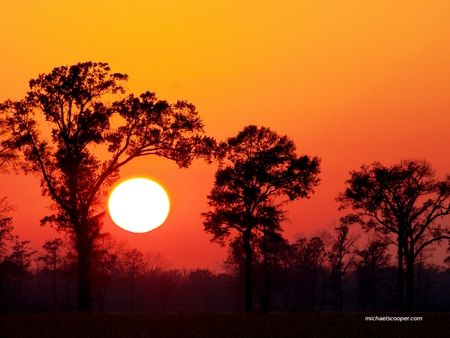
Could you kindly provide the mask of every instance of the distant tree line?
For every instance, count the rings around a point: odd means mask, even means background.
[[[397,270],[393,255],[389,252],[387,243],[375,238],[370,238],[359,248],[356,235],[349,233],[346,225],[338,224],[327,230],[318,231],[308,236],[299,234],[291,244],[283,238],[265,243],[255,238],[255,253],[252,258],[252,275],[254,311],[306,311],[310,312],[333,311],[396,311],[398,307]],[[150,311],[173,312],[199,312],[208,311],[245,312],[245,253],[241,243],[233,242],[219,272],[203,269],[173,269],[160,253],[144,253],[116,240],[110,236],[104,236],[97,248],[92,267],[92,288],[93,310],[97,312],[139,312]],[[49,240],[38,251],[31,247],[29,240],[21,240],[11,232],[12,240],[3,242],[4,254],[1,261],[1,308],[3,312],[27,312],[72,311],[77,309],[76,250],[68,237]],[[431,262],[432,250],[422,252],[415,264],[415,297],[416,309],[420,311],[450,311],[450,264],[440,265]],[[262,250],[267,250],[265,259]]]

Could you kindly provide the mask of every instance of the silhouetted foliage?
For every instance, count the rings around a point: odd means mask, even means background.
[[[12,233],[13,229],[12,222],[12,218],[7,216],[13,209],[14,211],[14,207],[8,204],[5,196],[4,198],[0,199],[0,264],[4,260],[7,249],[7,243],[13,241],[15,237],[14,237]]]
[[[331,272],[331,287],[335,300],[335,308],[338,312],[342,310],[343,295],[342,286],[343,278],[347,272],[348,269],[354,264],[355,250],[355,244],[359,237],[357,235],[349,233],[349,225],[343,222],[333,228],[333,232],[330,236],[331,242],[331,247],[328,252],[328,256]]]
[[[135,285],[137,278],[141,277],[144,273],[145,264],[144,257],[142,253],[136,249],[128,249],[123,252],[119,261],[118,268],[119,274],[121,279],[125,285],[129,288],[130,302],[130,312],[134,312],[134,307]]]
[[[100,312],[103,312],[105,305],[107,301],[106,296],[106,290],[112,287],[113,281],[113,273],[118,267],[120,245],[118,245],[116,240],[108,233],[104,233],[98,236],[94,246],[91,270],[91,275],[93,290],[93,300],[99,303]]]
[[[0,172],[7,172],[11,169],[15,170],[18,164],[18,155],[14,148],[6,141],[10,138],[11,134],[11,130],[8,126],[6,118],[4,116],[0,116]],[[2,109],[2,105],[0,103],[0,110]]]
[[[80,310],[90,311],[92,307],[90,274],[94,242],[101,232],[104,204],[108,189],[117,179],[120,167],[136,158],[149,155],[162,156],[175,162],[181,167],[188,167],[195,157],[209,158],[215,143],[213,139],[203,136],[203,125],[194,106],[184,101],[171,104],[157,99],[154,93],[146,92],[137,97],[132,94],[108,104],[105,99],[117,98],[125,93],[124,83],[129,76],[118,73],[112,73],[107,63],[84,62],[75,65],[54,68],[50,74],[42,74],[29,82],[30,90],[22,101],[7,100],[0,105],[0,111],[11,135],[2,145],[7,149],[23,151],[23,172],[37,174],[41,179],[42,194],[51,198],[54,202],[53,213],[43,219],[42,223],[51,223],[75,235],[78,264],[78,306]],[[104,149],[109,158],[102,160],[95,155],[95,147]]]
[[[223,245],[226,238],[230,236],[231,230],[235,230],[242,241],[245,253],[246,289],[246,312],[253,312],[252,263],[253,250],[251,243],[257,231],[267,235],[282,232],[280,223],[285,219],[283,205],[286,201],[309,197],[319,182],[318,178],[320,161],[317,157],[297,156],[295,152],[295,144],[286,136],[281,136],[267,128],[263,127],[250,126],[246,127],[234,137],[221,144],[224,159],[215,175],[214,187],[208,197],[209,212],[203,213],[205,231],[214,235],[212,240]]]
[[[25,304],[27,300],[25,296],[24,288],[27,287],[26,282],[33,276],[29,269],[31,264],[31,257],[37,252],[31,250],[33,249],[27,245],[31,242],[28,240],[20,241],[17,236],[15,240],[15,243],[12,247],[12,253],[7,257],[5,261],[9,262],[9,270],[12,292],[12,297],[14,305],[14,310],[18,311],[22,311],[26,308]]]
[[[223,262],[221,267],[231,276],[233,281],[230,287],[233,293],[233,299],[235,303],[235,311],[241,312],[242,308],[243,301],[245,296],[245,254],[242,241],[237,237],[230,241],[228,249],[228,256]]]
[[[357,309],[365,311],[369,309],[372,311],[378,310],[377,305],[377,298],[379,291],[383,286],[383,283],[386,278],[386,270],[390,259],[390,255],[386,253],[387,249],[387,243],[380,240],[369,240],[365,248],[357,251],[357,261],[355,270],[356,286]]]
[[[260,235],[255,237],[253,246],[255,250],[254,254],[255,258],[255,287],[256,293],[261,301],[262,305],[262,311],[268,313],[272,308],[272,302],[273,294],[279,287],[278,282],[279,282],[278,278],[280,274],[279,267],[281,264],[280,259],[284,257],[283,252],[288,244],[286,240],[279,233],[264,231]]]
[[[329,273],[327,269],[327,253],[324,240],[329,234],[321,234],[308,238],[300,236],[294,243],[295,267],[297,274],[297,287],[299,290],[297,303],[299,307],[313,312],[317,311],[317,306],[320,299],[326,298],[326,289],[329,278]]]
[[[2,311],[2,294],[3,288],[2,284],[3,278],[3,264],[7,255],[7,243],[14,241],[15,237],[12,233],[13,229],[12,222],[12,218],[8,216],[9,212],[15,208],[8,204],[5,197],[0,200],[0,314]]]
[[[45,265],[45,270],[51,274],[53,282],[53,302],[54,310],[58,309],[57,308],[57,292],[58,272],[60,268],[64,261],[64,258],[61,253],[61,247],[64,241],[60,238],[55,238],[54,240],[48,241],[43,245],[43,249],[46,251],[45,255],[39,257],[39,260],[43,261]]]
[[[450,239],[449,228],[438,224],[440,217],[450,214],[450,179],[448,175],[444,181],[438,180],[429,163],[418,160],[404,160],[397,164],[390,167],[385,167],[376,161],[370,166],[363,165],[360,171],[352,171],[350,180],[345,181],[348,186],[344,192],[339,194],[337,201],[341,203],[340,209],[351,208],[357,212],[347,217],[347,221],[359,222],[365,230],[373,229],[383,234],[397,237],[394,241],[398,248],[398,290],[399,312],[403,312],[403,262],[406,261],[406,288],[407,312],[414,312],[414,264],[417,257],[423,249],[433,242],[439,242],[445,239]]]

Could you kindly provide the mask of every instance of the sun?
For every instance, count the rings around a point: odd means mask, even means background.
[[[152,230],[163,224],[168,215],[170,207],[170,202],[166,191],[157,183],[151,180],[144,178],[133,178],[120,183],[112,192],[109,198],[108,209],[111,217],[115,224],[128,231],[136,233],[144,233]]]

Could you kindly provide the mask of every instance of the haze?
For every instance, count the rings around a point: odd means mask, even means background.
[[[426,158],[441,177],[450,172],[450,158],[448,154],[450,113],[450,23],[448,16],[450,5],[448,1],[399,1],[373,4],[359,1],[304,1],[300,2],[250,1],[213,2],[209,1],[116,1],[112,3],[93,0],[73,4],[50,1],[3,2],[0,6],[0,101],[23,98],[28,88],[28,81],[41,73],[48,73],[55,67],[89,60],[109,63],[113,71],[130,75],[128,90],[137,94],[147,90],[156,92],[158,97],[173,102],[181,98],[195,104],[204,122],[206,133],[220,140],[233,136],[247,124],[264,125],[294,140],[299,153],[322,157],[321,185],[310,200],[302,200],[288,205],[290,222],[284,224],[285,237],[291,240],[297,232],[306,233],[329,226],[332,220],[340,217],[334,197],[342,190],[349,171],[377,160],[387,166],[406,158]],[[153,178],[165,186],[171,198],[172,208],[168,219],[160,228],[145,234],[132,234],[119,229],[107,216],[103,230],[143,251],[160,252],[177,268],[217,268],[227,250],[209,242],[210,237],[204,233],[200,213],[206,210],[206,196],[212,187],[216,166],[197,161],[188,170],[179,170],[175,164],[163,159],[151,158],[135,162],[121,171],[122,178],[141,175]],[[15,232],[36,248],[58,235],[52,228],[40,228],[39,221],[46,213],[50,201],[41,197],[38,178],[21,175],[1,176],[2,188],[0,196],[7,196],[10,203],[18,206],[13,215]]]

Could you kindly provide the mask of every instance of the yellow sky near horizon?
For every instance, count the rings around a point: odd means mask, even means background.
[[[156,92],[159,98],[172,102],[178,99],[188,100],[197,106],[208,134],[221,140],[234,135],[247,124],[265,125],[295,140],[299,153],[322,156],[322,183],[311,200],[296,202],[290,206],[291,223],[284,227],[289,240],[298,231],[309,232],[315,229],[329,226],[330,221],[339,216],[334,198],[343,187],[349,171],[374,161],[389,165],[407,157],[427,158],[441,176],[450,172],[450,157],[446,155],[449,143],[450,103],[450,2],[443,0],[417,1],[246,1],[101,1],[97,0],[70,2],[24,0],[19,2],[6,1],[0,2],[0,100],[23,98],[29,80],[56,67],[89,60],[108,62],[114,72],[128,73],[128,89],[135,94],[148,90]],[[212,187],[214,168],[199,162],[186,171],[180,171],[172,164],[150,160],[124,170],[123,175],[148,174],[166,185],[176,204],[166,224],[155,232],[139,236],[117,232],[111,224],[106,227],[142,247],[156,248],[177,264],[189,266],[187,258],[179,258],[181,252],[191,251],[193,266],[200,266],[203,258],[209,267],[224,253],[204,235],[199,214],[206,209],[206,195]],[[46,214],[43,207],[34,206],[24,210],[23,204],[42,203],[37,180],[33,188],[35,196],[14,188],[13,182],[34,182],[32,178],[3,176],[4,191],[19,208],[15,216],[16,228],[24,232],[29,228],[40,239],[39,225],[27,225]],[[180,252],[165,250],[168,246],[179,247]],[[203,253],[209,250],[216,250],[207,259]],[[193,241],[185,239],[189,232]]]

